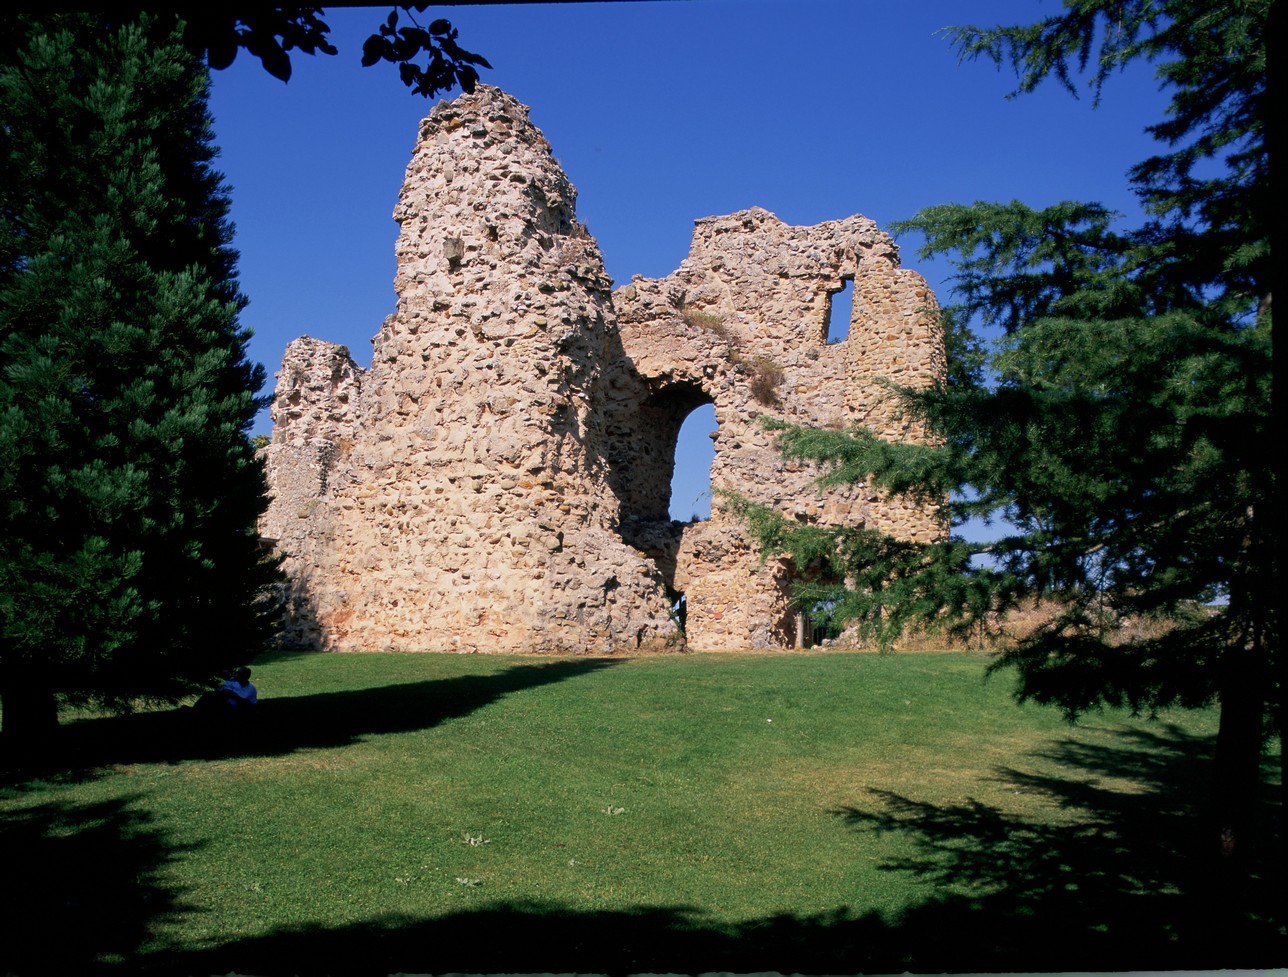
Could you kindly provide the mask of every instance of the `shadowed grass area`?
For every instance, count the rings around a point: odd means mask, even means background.
[[[1191,855],[1215,731],[1213,713],[1172,713],[1153,723],[1107,713],[1070,727],[1052,711],[1014,705],[1004,681],[983,681],[984,655],[701,655],[601,660],[458,656],[326,655],[268,657],[255,667],[263,703],[253,723],[214,728],[177,709],[120,718],[90,717],[67,725],[56,763],[9,778],[0,796],[0,856],[7,868],[3,912],[30,939],[4,942],[0,972],[326,973],[565,971],[961,971],[1258,967],[1288,964],[1281,928],[1269,917],[1277,889],[1268,848],[1237,888],[1211,878]],[[1273,840],[1279,814],[1267,795],[1263,835]]]

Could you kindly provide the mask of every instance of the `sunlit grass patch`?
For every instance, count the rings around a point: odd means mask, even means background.
[[[796,946],[821,970],[871,969],[842,965],[861,944],[866,960],[912,970],[943,962],[943,947],[919,931],[929,906],[970,930],[970,959],[1032,970],[1057,943],[1040,904],[1068,880],[1095,895],[1059,917],[1064,928],[1127,927],[1115,900],[1122,891],[1166,893],[1186,884],[1183,826],[1202,796],[1215,723],[1211,713],[1173,714],[1156,724],[1109,712],[1069,726],[1054,712],[1012,703],[1005,681],[982,679],[987,657],[974,655],[816,655],[700,655],[593,661],[471,656],[331,655],[267,657],[255,667],[263,704],[256,722],[225,737],[198,736],[173,715],[88,720],[67,730],[88,762],[78,771],[7,786],[2,811],[24,830],[4,836],[15,880],[44,873],[50,847],[92,831],[105,848],[147,841],[128,866],[77,877],[77,913],[124,914],[114,952],[133,963],[256,973],[254,953],[297,954],[329,966],[361,945],[370,953],[399,949],[385,970],[528,970],[510,939],[472,929],[555,931],[574,949],[593,931],[628,950],[598,962],[630,969],[692,970],[698,952],[709,969],[756,969],[749,947]],[[19,880],[9,898],[23,925],[43,933],[66,913],[55,886],[23,904]],[[1142,855],[1117,854],[1109,824],[1150,839]],[[57,944],[68,965],[96,958],[97,949],[65,940]],[[1009,927],[1020,949],[988,950],[990,927]],[[1054,852],[1048,888],[1023,863]],[[575,969],[576,960],[555,953],[535,969]],[[1024,899],[1006,905],[1009,878]],[[103,742],[119,754],[102,764]]]

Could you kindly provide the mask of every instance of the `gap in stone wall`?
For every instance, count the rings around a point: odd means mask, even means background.
[[[675,452],[675,466],[672,478],[669,512],[673,520],[687,522],[696,518],[709,519],[711,511],[711,468],[716,451],[711,434],[717,430],[717,422],[713,403],[697,406],[683,421],[676,441]]]
[[[826,341],[829,345],[839,343],[847,339],[851,321],[854,283],[852,278],[845,278],[841,290],[829,293],[828,312],[828,320],[826,324]]]

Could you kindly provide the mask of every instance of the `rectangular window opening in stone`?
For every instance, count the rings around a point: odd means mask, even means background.
[[[853,291],[853,277],[848,277],[842,280],[842,287],[838,290],[828,293],[826,331],[826,343],[830,345],[839,344],[848,338],[852,315]]]

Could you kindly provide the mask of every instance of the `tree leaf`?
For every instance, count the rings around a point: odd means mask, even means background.
[[[370,35],[363,44],[362,58],[361,63],[363,67],[370,67],[384,58],[387,46],[385,41],[377,35]]]
[[[482,56],[475,53],[461,50],[456,56],[456,60],[463,61],[486,68],[492,69],[492,65]]]
[[[273,76],[285,82],[290,80],[292,69],[291,62],[288,54],[276,43],[270,43],[252,51],[257,54],[266,70]]]
[[[234,62],[239,48],[239,40],[235,31],[229,30],[228,32],[210,40],[207,49],[207,62],[210,68],[216,70],[226,69]]]
[[[467,93],[473,93],[479,77],[477,71],[472,67],[468,65],[458,65],[455,70],[456,77],[462,89]]]

